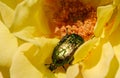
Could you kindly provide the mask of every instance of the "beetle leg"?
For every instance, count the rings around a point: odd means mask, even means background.
[[[66,68],[63,66],[62,66],[65,71],[66,71]]]
[[[71,57],[71,58],[68,63],[68,64],[72,65],[72,61],[74,60],[74,57]]]

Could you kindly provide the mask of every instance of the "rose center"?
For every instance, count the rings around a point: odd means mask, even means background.
[[[58,10],[54,12],[52,20],[52,22],[55,28],[54,27],[54,32],[55,36],[60,37],[58,38],[63,38],[61,37],[65,36],[65,35],[67,31],[69,35],[70,34],[74,33],[79,35],[83,37],[85,41],[86,40],[87,40],[91,38],[94,34],[93,32],[94,28],[97,18],[96,13],[96,9],[94,8],[89,4],[84,4],[81,2],[79,1],[81,0],[60,0],[59,4],[60,3]]]

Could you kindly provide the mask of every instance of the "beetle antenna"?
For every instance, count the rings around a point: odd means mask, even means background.
[[[51,65],[49,64],[44,64],[47,65]]]

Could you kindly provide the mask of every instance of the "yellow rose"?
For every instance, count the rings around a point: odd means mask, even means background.
[[[89,3],[89,2],[95,7],[97,7],[97,20],[94,31],[95,37],[87,41],[82,45],[78,48],[74,55],[74,59],[72,63],[72,65],[70,65],[66,71],[62,70],[64,69],[60,67],[54,71],[56,72],[51,72],[46,64],[50,64],[52,59],[51,56],[54,48],[59,41],[59,39],[55,38],[51,38],[50,39],[49,34],[51,34],[51,28],[49,24],[50,19],[52,15],[51,9],[49,9],[50,6],[54,6],[54,2],[49,2],[52,1],[56,1],[54,0],[9,0],[1,0],[0,3],[0,77],[7,78],[61,78],[119,78],[120,76],[120,36],[119,38],[120,30],[120,1],[118,0],[93,0],[95,1],[89,0],[82,0],[84,4],[85,3]]]

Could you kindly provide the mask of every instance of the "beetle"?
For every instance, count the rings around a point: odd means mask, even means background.
[[[57,67],[62,66],[63,66],[63,69],[65,64],[69,64],[73,61],[74,57],[73,56],[75,52],[80,45],[84,43],[84,39],[80,36],[76,34],[66,34],[58,43],[56,47],[54,48],[52,56],[52,62],[49,67],[50,70],[52,71],[56,69]]]

